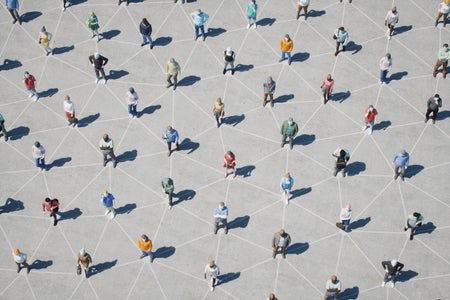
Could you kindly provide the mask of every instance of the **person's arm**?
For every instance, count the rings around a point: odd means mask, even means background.
[[[277,239],[277,235],[276,234],[273,236],[272,243],[272,247],[275,248],[277,243],[276,244]]]
[[[105,66],[108,62],[109,61],[108,58],[104,57],[101,58],[103,58],[103,62],[102,66]]]
[[[287,234],[286,243],[286,248],[289,247],[290,243],[291,243],[291,239],[289,234]]]
[[[397,273],[401,273],[399,272],[404,268],[404,264],[403,264],[399,262],[397,264]]]
[[[178,131],[175,130],[175,143],[178,144],[179,140],[179,136]]]

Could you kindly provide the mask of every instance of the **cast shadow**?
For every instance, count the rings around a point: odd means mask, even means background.
[[[391,74],[389,78],[389,82],[392,81],[396,80],[400,80],[404,77],[408,75],[408,72],[406,71],[402,71],[404,72],[399,72]]]
[[[406,178],[410,178],[416,175],[424,169],[424,166],[420,165],[409,165],[405,172],[405,176]]]
[[[140,3],[145,1],[143,0],[129,0],[130,5],[132,3]]]
[[[127,151],[117,156],[117,160],[118,162],[133,161],[136,159],[137,155],[137,150],[135,149],[133,150]]]
[[[220,281],[219,285],[221,285],[234,280],[238,279],[240,276],[240,272],[232,272],[224,274],[223,274],[219,276]]]
[[[241,64],[237,64],[236,68],[235,66],[235,71],[240,72],[245,72],[250,70],[254,68],[254,65],[252,64],[247,65]]]
[[[114,29],[109,31],[103,32],[101,33],[102,39],[110,40],[111,39],[120,34],[121,31],[119,30]]]
[[[311,187],[307,187],[307,188],[296,189],[296,190],[291,191],[291,196],[289,200],[291,200],[295,198],[299,197],[308,193],[312,191],[312,189]]]
[[[180,86],[190,86],[201,80],[201,78],[197,76],[194,75],[190,75],[183,78],[179,81],[177,85]]]
[[[392,124],[391,121],[381,121],[380,123],[374,124],[373,129],[374,130],[385,130]]]
[[[221,34],[226,32],[226,29],[222,28],[208,28],[207,33],[206,31],[206,35],[209,37],[213,37],[218,36]]]
[[[348,228],[349,230],[353,230],[364,227],[365,226],[371,221],[371,217],[366,217],[368,218],[360,219],[359,219],[353,222],[351,222]]]
[[[110,69],[109,74],[107,77],[108,81],[110,79],[115,80],[125,76],[129,74],[129,72],[124,70],[111,70]]]
[[[46,97],[51,97],[56,94],[59,90],[58,88],[50,88],[50,89],[38,93],[39,97],[43,98]]]
[[[403,25],[405,26],[395,27],[394,31],[394,35],[400,34],[408,31],[412,29],[414,27],[411,25]]]
[[[28,135],[30,131],[29,127],[21,126],[19,126],[8,131],[8,136],[10,140],[18,140],[22,138],[23,137]]]
[[[345,91],[347,92],[343,92],[333,93],[330,99],[330,100],[335,101],[339,101],[341,103],[343,102],[350,97],[351,93],[350,91]]]
[[[275,18],[264,18],[259,20],[255,23],[259,26],[272,26],[276,20]]]
[[[346,51],[353,51],[352,54],[353,55],[359,52],[363,48],[362,45],[356,44],[355,42],[351,41],[346,45]]]
[[[137,207],[135,203],[130,203],[115,209],[116,213],[119,214],[129,214]]]
[[[69,162],[73,159],[70,157],[65,157],[54,160],[51,164],[47,164],[48,170],[50,170],[55,167],[61,167],[68,162]]]
[[[69,46],[59,47],[53,49],[53,54],[62,54],[70,51],[74,49],[76,47],[73,45]]]
[[[314,134],[309,135],[307,134],[303,134],[294,138],[293,144],[296,145],[301,145],[305,146],[310,144],[314,142],[316,138]]]
[[[410,270],[402,270],[399,275],[398,275],[395,277],[396,281],[401,282],[405,282],[418,275],[418,273],[414,271]]]
[[[70,1],[71,3],[70,7],[74,5],[80,4],[88,1],[86,0],[72,0]]]
[[[179,150],[190,150],[186,153],[189,154],[193,152],[199,148],[200,144],[196,142],[194,142],[188,138],[185,138],[179,145]]]
[[[95,265],[92,265],[90,268],[90,277],[100,273],[113,267],[116,265],[118,260],[116,258],[115,260],[107,262],[100,263]]]
[[[22,201],[13,199],[12,198],[8,198],[3,206],[0,206],[0,213],[8,213],[17,211],[22,210],[24,209],[24,205]]]
[[[80,215],[81,217],[82,213],[80,209],[79,208],[75,208],[69,211],[59,212],[60,219],[58,221],[66,220],[71,219],[77,219]]]
[[[449,118],[450,118],[450,111],[446,110],[444,111],[442,111],[438,112],[436,119],[437,120],[443,120]]]
[[[238,228],[246,228],[249,222],[250,218],[250,216],[246,215],[242,217],[237,217],[237,218],[229,222],[228,223],[228,227],[229,229]]]
[[[324,10],[310,10],[312,11],[308,11],[308,17],[319,17],[326,14],[326,11]]]
[[[290,245],[285,251],[286,254],[294,254],[299,255],[303,253],[309,249],[309,243],[307,242],[305,243],[295,243]]]
[[[223,123],[225,124],[232,125],[234,127],[240,123],[245,119],[245,115],[243,114],[239,115],[228,116],[223,118]]]
[[[251,176],[251,174],[255,169],[256,167],[253,165],[248,165],[236,169],[236,175],[239,175],[245,178]]]
[[[340,300],[344,300],[357,299],[359,294],[359,288],[356,286],[352,288],[348,288],[344,290],[341,293],[340,292],[338,297]]]
[[[354,161],[346,166],[346,171],[348,176],[353,176],[357,175],[362,172],[365,171],[366,167],[366,165],[364,162]]]
[[[22,65],[22,63],[20,61],[16,60],[4,59],[3,64],[0,66],[0,70],[9,70],[23,66]]]
[[[182,190],[175,194],[174,192],[173,197],[178,198],[178,200],[173,202],[172,204],[175,205],[180,203],[184,201],[188,201],[191,200],[195,197],[196,193],[194,190]]]
[[[155,112],[157,110],[161,108],[161,105],[152,105],[145,107],[142,111],[138,112],[138,117],[140,117],[146,114],[151,114]]]
[[[77,124],[78,127],[85,127],[92,123],[99,118],[100,114],[101,113],[95,113],[97,114],[90,115],[79,120]]]
[[[32,12],[27,12],[21,15],[20,18],[21,21],[27,23],[41,16],[42,14],[42,12],[38,11],[30,11]]]
[[[52,265],[53,264],[53,260],[43,261],[36,259],[38,260],[34,260],[32,264],[30,266],[31,269],[39,270],[40,269],[44,269]]]
[[[167,258],[171,256],[175,253],[176,248],[172,246],[166,247],[165,246],[157,249],[154,254],[154,258]]]
[[[277,98],[274,99],[274,103],[284,103],[294,98],[294,95],[292,94],[285,94],[287,95],[282,95],[277,97]]]
[[[168,36],[164,37],[159,37],[155,40],[154,41],[154,46],[165,46],[171,43],[172,41],[172,37]]]
[[[310,57],[310,53],[306,52],[297,52],[299,53],[295,53],[292,57],[292,61],[296,61],[301,62],[305,61]]]
[[[427,233],[430,234],[436,229],[436,226],[431,222],[427,222],[429,223],[424,224],[416,229],[414,233],[414,235]]]

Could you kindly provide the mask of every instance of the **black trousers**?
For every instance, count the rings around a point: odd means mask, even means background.
[[[429,119],[429,117],[432,112],[433,116],[432,114],[432,120],[436,120],[436,119],[438,112],[438,108],[437,108],[433,110],[428,108],[426,113],[425,115],[426,119]]]

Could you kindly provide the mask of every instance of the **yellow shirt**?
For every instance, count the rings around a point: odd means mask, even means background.
[[[48,47],[49,45],[50,38],[49,33],[45,32],[40,32],[40,42],[43,46]]]
[[[149,239],[145,242],[143,241],[141,237],[138,240],[138,245],[139,249],[146,252],[150,252],[152,249],[152,243],[150,239]]]
[[[285,38],[282,38],[280,42],[280,49],[285,52],[291,52],[293,49],[293,42],[290,38],[289,41],[286,41]]]

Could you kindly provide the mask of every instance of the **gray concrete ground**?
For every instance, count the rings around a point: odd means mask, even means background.
[[[448,27],[433,26],[439,0],[364,1],[311,0],[309,20],[295,19],[295,1],[259,1],[258,29],[246,29],[245,0],[186,2],[135,0],[128,6],[109,0],[77,0],[63,13],[61,0],[20,1],[24,25],[12,24],[7,9],[0,10],[0,71],[0,108],[11,136],[9,141],[0,143],[1,216],[0,299],[262,299],[273,291],[279,299],[323,299],[326,280],[335,273],[342,282],[342,299],[450,299],[450,221],[449,192],[450,162],[449,85],[440,73],[436,79],[431,76],[439,47],[450,40]],[[384,273],[380,261],[395,258],[406,265],[394,289],[380,286]],[[194,42],[189,13],[200,8],[210,15],[207,40]],[[105,132],[115,140],[119,164],[114,170],[111,163],[103,168],[98,143]],[[280,125],[291,115],[301,127],[293,149],[280,148]],[[404,147],[412,155],[405,182],[393,180],[391,163],[395,153]],[[283,227],[293,238],[286,259],[271,257],[271,237]],[[110,59],[105,69],[110,79],[106,85],[94,83],[94,73],[87,57],[97,51]],[[229,209],[230,232],[213,234],[213,210],[219,201],[225,201]],[[338,146],[350,149],[351,157],[347,178],[332,175],[334,160],[331,154]],[[181,149],[168,158],[160,130],[171,123],[180,133]],[[182,69],[178,90],[165,89],[165,62],[172,56],[178,60]],[[94,272],[88,280],[76,275],[76,252],[83,247],[93,256]],[[41,200],[48,196],[61,200],[61,222],[55,227],[41,212]],[[435,125],[423,123],[427,99],[438,92],[445,101]],[[425,216],[424,226],[411,242],[402,230],[406,216],[417,210]],[[213,258],[222,269],[221,284],[211,293],[202,269]],[[334,57],[333,30],[343,24],[348,30],[351,42],[346,52]],[[288,32],[294,40],[294,60],[291,66],[279,62],[279,40]],[[145,232],[152,239],[156,256],[154,263],[139,258],[136,238]],[[31,156],[31,146],[37,139],[47,149],[48,172],[39,173]],[[396,3],[401,17],[394,37],[388,42],[383,24],[385,14]],[[262,108],[262,83],[269,74],[277,83],[275,106]],[[289,170],[295,179],[294,194],[288,206],[280,199],[279,180]],[[115,195],[118,214],[113,221],[104,215],[99,193],[106,188]],[[238,177],[223,179],[222,156],[229,148],[237,155]],[[152,23],[155,48],[140,47],[139,22],[145,16]],[[378,83],[378,61],[387,51],[393,55],[393,67],[386,86]],[[129,119],[124,98],[130,85],[140,94],[139,118]],[[379,112],[373,136],[361,131],[364,109],[373,103]],[[160,187],[160,179],[168,175],[175,180],[176,205],[170,211]],[[68,128],[63,110],[64,95],[71,95],[80,121],[78,128]],[[341,208],[349,201],[353,207],[353,223],[348,234],[335,227]],[[41,99],[31,102],[21,80],[25,70],[36,76]],[[91,9],[97,14],[104,38],[97,44],[84,24]],[[333,99],[323,106],[319,86],[328,72],[336,79]],[[17,247],[27,254],[33,270],[18,274],[10,252]],[[236,52],[237,73],[222,75],[223,51],[230,45]],[[56,54],[47,57],[38,43],[38,32],[44,24],[53,35],[51,44]],[[226,106],[225,124],[216,129],[211,109],[215,98],[222,97]]]

